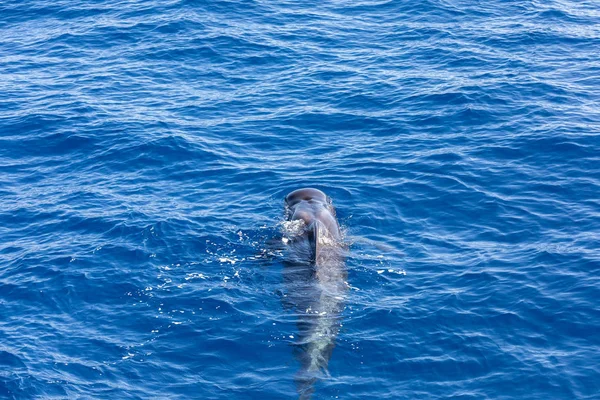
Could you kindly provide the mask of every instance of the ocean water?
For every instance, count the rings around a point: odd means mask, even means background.
[[[0,398],[12,399],[44,398],[179,399],[296,399],[298,315],[285,305],[285,250],[273,245],[282,233],[283,197],[294,188],[320,188],[332,197],[348,248],[345,263],[348,283],[339,331],[326,373],[314,383],[313,399],[600,399],[600,2],[560,0],[273,1],[225,0],[101,1],[2,0],[0,8]]]

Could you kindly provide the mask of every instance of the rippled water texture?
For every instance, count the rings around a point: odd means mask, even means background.
[[[298,335],[297,316],[286,307],[285,251],[272,244],[280,234],[284,195],[297,187],[314,186],[332,197],[350,250],[345,262],[349,285],[328,376],[315,383],[314,399],[599,399],[600,387],[600,4],[596,1],[552,0],[300,1],[97,1],[3,0],[0,11],[0,398],[114,398],[291,399],[297,397],[294,380],[300,366],[293,352]]]

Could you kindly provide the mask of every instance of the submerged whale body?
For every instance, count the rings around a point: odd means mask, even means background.
[[[297,189],[285,197],[285,214],[288,233],[284,232],[288,248],[284,271],[284,278],[287,293],[283,300],[286,307],[295,310],[298,318],[298,341],[295,346],[296,354],[301,366],[296,378],[297,387],[300,399],[309,399],[314,391],[314,383],[327,372],[327,368],[341,323],[340,315],[344,307],[345,293],[347,289],[345,264],[342,241],[342,236],[331,199],[320,190],[311,188]]]

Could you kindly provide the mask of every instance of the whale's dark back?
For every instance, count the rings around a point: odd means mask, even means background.
[[[296,345],[297,355],[301,368],[297,376],[297,382],[300,399],[309,399],[314,389],[314,383],[322,373],[327,371],[327,367],[341,323],[340,315],[344,307],[345,294],[347,289],[345,261],[340,228],[335,215],[335,211],[330,198],[318,189],[306,188],[293,191],[285,199],[286,220],[293,222],[303,221],[304,229],[290,240],[288,248],[288,256],[284,273],[287,294],[284,303],[286,307],[295,309],[298,316],[298,341]]]

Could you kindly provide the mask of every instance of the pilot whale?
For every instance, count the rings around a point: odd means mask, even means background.
[[[297,189],[285,197],[285,219],[284,226],[288,227],[284,235],[284,241],[287,245],[287,256],[284,263],[284,280],[287,292],[283,299],[286,308],[293,309],[297,318],[298,340],[295,346],[295,352],[301,366],[296,378],[299,399],[310,399],[314,390],[314,383],[321,377],[328,374],[327,368],[341,324],[341,313],[344,307],[345,294],[348,288],[342,234],[331,199],[322,191],[312,188]]]

